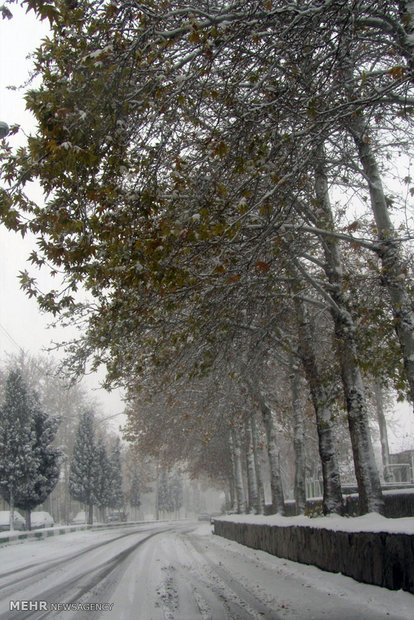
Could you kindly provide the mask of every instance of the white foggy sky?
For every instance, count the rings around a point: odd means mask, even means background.
[[[34,355],[41,353],[50,346],[51,342],[69,339],[70,335],[63,328],[47,329],[53,317],[40,313],[36,301],[28,298],[20,288],[18,277],[19,271],[26,269],[33,271],[27,261],[27,257],[34,246],[34,237],[23,238],[0,226],[0,365],[8,354],[18,353],[19,347]],[[30,133],[34,125],[33,117],[25,110],[24,89],[10,90],[9,86],[22,86],[28,79],[31,63],[27,57],[48,33],[48,21],[41,22],[35,19],[33,12],[26,13],[19,5],[10,5],[14,17],[10,20],[0,20],[0,119],[10,125],[17,123],[22,127],[18,135],[10,137],[10,142],[14,147],[25,142],[23,132]],[[98,387],[104,375],[103,371],[100,375],[87,376],[82,383],[102,405],[102,412],[107,416],[123,411],[123,404],[118,390],[109,394]],[[49,279],[46,272],[39,272],[39,281],[45,283],[45,289]],[[116,429],[124,420],[123,415],[113,419],[112,427]]]
[[[36,301],[28,298],[20,289],[17,277],[19,271],[31,267],[25,261],[33,245],[33,239],[24,239],[0,226],[0,364],[7,353],[18,353],[18,346],[33,354],[41,353],[53,341],[69,339],[62,328],[56,330],[46,329],[52,318],[39,312]],[[18,123],[23,131],[30,132],[34,124],[32,116],[26,111],[23,96],[23,90],[7,90],[10,85],[18,86],[24,84],[28,77],[30,62],[27,57],[35,48],[48,31],[48,21],[40,22],[35,19],[33,12],[27,13],[17,5],[10,5],[14,16],[12,20],[0,20],[0,119],[10,124]],[[414,448],[414,416],[407,406],[397,405],[394,417],[395,422],[390,425],[390,438],[392,450]],[[98,387],[103,377],[103,371],[100,376],[88,376],[85,380],[85,385],[94,390],[93,395],[101,402],[104,413],[109,416],[124,410],[119,390],[109,394]],[[10,143],[15,146],[24,142],[24,135],[10,137]],[[120,416],[114,420],[113,424],[116,429],[125,419]],[[46,273],[40,273],[40,280],[46,283],[48,279]]]

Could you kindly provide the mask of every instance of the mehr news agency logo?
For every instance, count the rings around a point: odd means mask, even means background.
[[[83,603],[79,602],[66,603],[60,602],[50,602],[42,600],[15,600],[9,602],[9,610],[12,611],[86,611],[111,611],[115,603],[105,603],[87,602]]]

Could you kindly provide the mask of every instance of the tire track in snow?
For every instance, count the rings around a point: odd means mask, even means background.
[[[176,533],[173,540],[169,540],[165,550],[160,550],[165,563],[163,569],[165,576],[161,585],[157,589],[158,598],[157,605],[162,611],[165,620],[193,620],[197,618],[204,620],[223,620],[227,619],[242,620],[260,620],[264,618],[268,620],[280,620],[280,616],[244,586],[232,577],[229,573],[213,562],[208,559],[202,549],[188,535],[188,531],[181,536]]]
[[[176,570],[174,566],[169,566],[167,567],[163,567],[161,570],[166,573],[165,577],[156,590],[158,600],[156,604],[162,608],[163,614],[166,620],[174,620],[175,614],[179,607],[179,598],[177,589],[174,583],[174,578],[172,573]]]
[[[48,589],[36,594],[36,600],[52,602],[57,602],[65,600],[66,604],[77,603],[81,603],[84,596],[89,593],[98,586],[104,586],[106,581],[114,572],[123,568],[123,564],[136,549],[153,537],[163,533],[169,530],[163,529],[152,533],[146,536],[133,545],[118,553],[108,560],[104,560],[103,565],[98,567],[92,571],[89,569],[64,582],[63,584]],[[32,611],[25,613],[17,610],[15,617],[12,612],[0,615],[0,620],[9,620],[14,617],[20,620],[40,620],[47,617],[53,617],[56,613],[49,610],[40,612]],[[87,554],[105,545],[133,534],[129,533],[90,547],[82,552],[70,556],[71,560],[78,560],[80,556]],[[69,558],[65,558],[64,560],[54,563],[53,569],[58,565],[66,565]],[[97,616],[92,612],[88,612],[86,617],[90,620]],[[17,584],[21,589],[21,581]],[[65,599],[69,595],[71,596],[69,600]],[[135,532],[136,535],[142,532]]]
[[[224,606],[228,609],[229,617],[238,620],[257,618],[266,618],[266,620],[281,620],[281,616],[279,615],[237,580],[223,567],[209,559],[204,552],[199,543],[189,536],[186,540],[201,558],[205,566],[204,570],[207,576],[205,585],[213,590],[219,596],[223,599]],[[204,580],[200,574],[202,581]]]
[[[13,579],[8,582],[2,583],[0,587],[5,588],[9,585],[16,585],[16,578],[15,576],[32,568],[37,569],[32,573],[37,575],[39,570],[43,571],[48,569],[52,570],[72,560],[77,559],[82,556],[101,547],[103,547],[123,538],[147,531],[150,528],[144,528],[146,529],[131,531],[99,543],[92,545],[81,551],[76,552],[63,558],[52,562],[46,561],[35,562],[31,564],[4,573],[0,573],[0,581],[4,578],[13,576]],[[20,577],[19,584],[21,584],[24,579],[29,579],[31,575]]]

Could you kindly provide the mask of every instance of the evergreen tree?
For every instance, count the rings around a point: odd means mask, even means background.
[[[15,506],[26,511],[26,520],[27,528],[31,530],[31,512],[35,507],[44,502],[55,487],[59,478],[62,453],[58,447],[51,445],[57,433],[59,422],[57,418],[49,417],[35,402],[33,407],[31,421],[31,430],[33,467],[29,481],[25,484],[17,486],[15,493]]]
[[[29,391],[36,391],[38,402],[41,409],[59,417],[61,421],[54,441],[55,445],[61,446],[65,455],[71,455],[73,451],[73,446],[80,413],[86,409],[90,404],[85,390],[77,383],[69,386],[62,375],[56,373],[57,361],[43,355],[33,356],[27,352],[22,351],[17,354],[11,356],[0,370],[0,394],[4,395],[6,379],[11,369],[19,368]],[[51,512],[51,505],[53,502],[53,514],[55,522],[70,523],[70,506],[69,481],[70,458],[65,458],[61,465],[61,472],[59,479],[48,500]]]
[[[19,370],[11,370],[7,377],[5,385],[4,401],[0,409],[0,492],[3,498],[10,503],[10,529],[13,530],[14,508],[17,494],[23,491],[26,486],[29,493],[32,488],[32,482],[36,472],[36,461],[33,449],[34,440],[33,436],[32,417],[33,413],[32,409],[33,403],[28,391],[27,387]]]
[[[84,503],[88,506],[88,523],[92,525],[93,519],[93,507],[97,500],[97,490],[99,483],[99,465],[94,430],[94,417],[91,410],[86,410],[81,417],[76,434],[70,470],[69,481],[69,490],[72,497],[77,500]]]
[[[172,478],[170,484],[170,492],[171,502],[173,509],[177,516],[178,513],[183,504],[183,487],[182,480],[176,472]]]
[[[110,490],[109,507],[120,510],[124,502],[124,498],[122,488],[122,476],[121,453],[121,445],[120,438],[117,437],[113,446],[109,460],[110,470]]]
[[[112,497],[112,470],[110,461],[108,457],[107,450],[103,438],[100,438],[96,450],[98,468],[97,485],[95,491],[97,505],[101,511],[103,521],[105,518],[105,509],[110,505]]]
[[[167,473],[164,471],[161,475],[158,488],[157,496],[157,500],[158,510],[162,512],[170,512],[170,500],[169,487]]]
[[[132,473],[129,492],[129,501],[130,505],[135,509],[135,514],[141,505],[141,485],[138,472],[138,469],[135,463]]]

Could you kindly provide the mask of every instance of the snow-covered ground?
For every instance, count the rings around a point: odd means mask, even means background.
[[[358,583],[349,578],[278,558],[213,535],[211,526],[205,523],[173,522],[147,525],[115,530],[81,531],[47,539],[0,547],[0,619],[29,618],[34,620],[46,617],[86,619],[193,620],[215,620],[256,618],[299,620],[375,620],[381,618],[397,620],[413,619],[414,596],[405,592],[396,592]],[[73,611],[10,611],[10,601],[25,600],[74,605]],[[106,611],[86,610],[89,603],[108,604]]]

